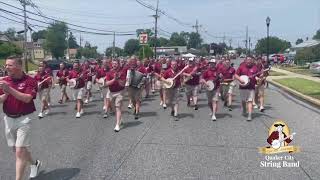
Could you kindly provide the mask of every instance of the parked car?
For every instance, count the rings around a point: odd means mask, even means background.
[[[60,64],[61,63],[63,63],[64,62],[67,68],[70,69],[73,67],[72,63],[61,60],[51,60],[47,61],[48,68],[49,67],[53,70],[59,70]]]
[[[315,74],[320,74],[320,61],[316,61],[318,62],[314,62],[310,64],[310,71]]]

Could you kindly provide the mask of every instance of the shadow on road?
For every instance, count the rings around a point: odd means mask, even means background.
[[[84,104],[84,107],[88,108],[97,106],[97,104]]]
[[[217,113],[216,116],[216,118],[220,118],[218,119],[223,118],[227,117],[232,118],[232,115],[231,114],[223,113]]]
[[[51,108],[63,107],[67,107],[69,105],[65,104],[57,104],[55,105],[51,105]]]
[[[91,112],[86,112],[85,111],[84,116],[88,115],[101,114],[101,111],[89,111]]]
[[[275,118],[271,116],[266,114],[260,113],[253,113],[252,116],[252,118],[258,118],[262,116],[264,116],[270,118]]]
[[[141,112],[139,113],[141,117],[148,117],[157,116],[157,112]]]
[[[152,98],[148,97],[150,98],[145,98],[141,101],[146,102],[154,101],[156,99]]]
[[[65,115],[68,113],[66,112],[50,112],[47,116],[61,115]]]
[[[124,122],[123,124],[123,128],[122,129],[130,128],[131,127],[137,126],[143,123],[140,121],[131,121],[129,122]]]
[[[65,168],[61,169],[56,169],[52,171],[49,172],[41,171],[37,177],[32,179],[33,180],[59,180],[61,179],[66,180],[70,180],[78,174],[79,174],[80,170],[79,168]]]
[[[181,119],[188,117],[194,118],[194,114],[192,113],[182,113],[177,116]]]

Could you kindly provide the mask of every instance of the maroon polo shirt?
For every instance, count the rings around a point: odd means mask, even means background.
[[[196,74],[194,74],[198,72],[198,67],[194,66],[190,67],[189,67],[184,70],[185,73],[189,74],[195,69],[193,68],[197,68],[197,69],[193,75],[192,73],[192,79],[189,80],[185,83],[188,85],[193,85],[191,86],[199,85],[200,77],[200,75]]]
[[[123,81],[127,80],[126,79],[126,71],[128,70],[122,69],[124,70],[119,70],[117,71],[113,70],[109,71],[106,75],[106,80],[109,81],[115,78],[116,73],[120,72],[119,76],[120,75],[119,79]],[[114,83],[108,86],[110,91],[113,92],[118,92],[124,89],[125,89],[125,87],[121,85],[120,84],[118,80],[117,80],[115,81],[114,82]]]
[[[248,65],[242,65],[237,69],[236,73],[238,76],[245,75],[249,76],[250,78],[250,82],[248,86],[245,87],[239,86],[239,89],[248,89],[253,90],[255,89],[256,81],[255,77],[257,76],[250,77],[250,76],[251,76],[258,73],[259,72],[257,67],[254,65],[251,67],[246,66]]]
[[[66,69],[62,70],[59,70],[56,75],[56,76],[60,78],[64,77],[65,78],[60,80],[62,85],[67,85],[67,79],[66,79],[69,75],[69,71]]]
[[[69,74],[68,78],[70,79],[74,79],[80,77],[81,74],[82,73],[75,70],[71,70],[69,73]],[[85,79],[84,81],[85,77],[86,79],[85,74],[81,77],[83,78],[79,78],[79,84],[77,88],[78,89],[83,88],[85,85]]]
[[[3,107],[3,112],[8,115],[25,115],[33,113],[36,109],[33,101],[32,99],[29,103],[25,103],[17,99],[13,96],[10,93],[5,101],[4,100]],[[37,81],[33,78],[25,74],[24,74],[22,78],[20,79],[12,79],[12,78],[8,76],[3,78],[3,81],[6,81],[9,85],[9,86],[22,93],[28,94],[32,96],[34,100],[35,98],[36,100],[37,90]],[[2,89],[0,89],[0,95],[4,94],[4,93]]]
[[[173,71],[173,70],[174,69],[171,68],[167,69],[165,72],[164,70],[163,77],[163,78],[167,79],[169,78],[173,78],[178,72]],[[172,88],[179,88],[181,85],[181,75],[179,75],[174,81],[174,87]]]
[[[50,77],[50,75],[44,72],[38,72],[35,76],[34,78],[37,82],[38,83],[42,82],[44,80],[49,77]],[[47,80],[43,82],[40,87],[41,89],[39,90],[42,90],[48,88],[49,88],[49,84],[51,84],[51,80]]]
[[[102,68],[99,68],[95,71],[97,71],[96,78],[97,79],[99,79],[106,76],[107,70],[105,68],[101,67]]]
[[[224,66],[220,68],[220,72],[223,74],[223,78],[226,79],[232,79],[236,71],[233,67],[226,68],[228,67]]]
[[[214,89],[218,89],[220,85],[220,81],[216,81],[218,76],[218,73],[217,68],[209,68],[203,73],[202,78],[206,81],[210,81],[208,80],[214,81],[215,87]]]

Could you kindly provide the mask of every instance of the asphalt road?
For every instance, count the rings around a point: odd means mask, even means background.
[[[58,89],[53,90],[53,105],[50,115],[40,120],[35,116],[32,129],[32,152],[34,157],[40,159],[43,163],[38,180],[64,180],[75,179],[84,180],[135,179],[139,180],[146,179],[273,179],[320,179],[320,174],[318,169],[320,160],[320,110],[296,99],[274,87],[270,86],[266,92],[266,110],[263,114],[256,110],[253,115],[253,120],[249,123],[241,114],[241,110],[238,91],[236,91],[234,109],[231,113],[227,109],[219,108],[216,123],[210,120],[205,93],[200,94],[199,105],[200,109],[196,111],[186,106],[185,94],[181,104],[180,121],[174,121],[169,115],[171,110],[165,110],[159,106],[159,99],[157,94],[143,101],[140,120],[136,120],[126,107],[128,102],[125,100],[124,127],[118,134],[113,131],[115,120],[114,115],[107,119],[102,119],[102,101],[96,100],[85,106],[85,114],[79,119],[75,118],[74,106],[73,101],[63,105],[58,105]],[[295,161],[299,161],[300,167],[282,168],[260,167],[260,162],[265,160],[265,155],[258,153],[258,147],[267,146],[268,129],[276,119],[284,119],[293,132],[297,132],[292,145],[301,146],[301,152],[292,155]],[[0,180],[14,180],[15,168],[14,155],[6,145],[4,134],[4,122],[0,124]],[[93,94],[98,99],[98,93]],[[289,154],[279,154],[284,156]]]

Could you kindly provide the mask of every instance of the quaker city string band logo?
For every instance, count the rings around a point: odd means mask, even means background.
[[[300,152],[300,147],[296,146],[292,146],[288,145],[293,141],[293,136],[297,134],[295,132],[291,133],[290,134],[290,130],[288,126],[285,122],[281,120],[277,120],[277,121],[273,123],[269,130],[267,141],[270,146],[264,147],[259,148],[259,152],[263,154],[271,154],[282,153],[286,152],[293,153]]]

